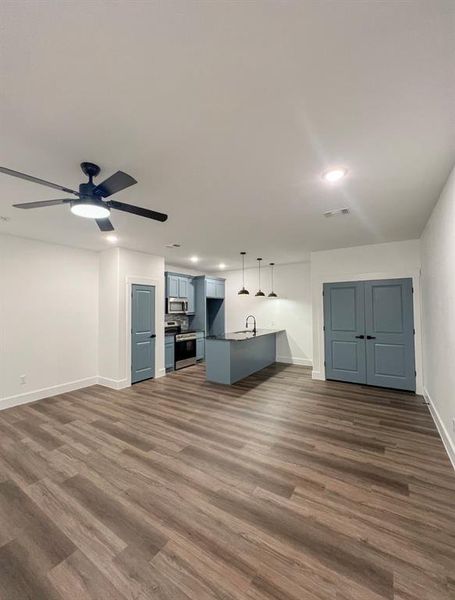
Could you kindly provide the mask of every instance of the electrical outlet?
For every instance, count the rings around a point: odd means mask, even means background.
[[[21,385],[26,384],[26,375],[20,375],[20,381]]]

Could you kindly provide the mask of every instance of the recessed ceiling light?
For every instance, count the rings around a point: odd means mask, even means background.
[[[346,168],[339,167],[332,169],[328,170],[323,173],[322,178],[326,181],[332,183],[336,182],[340,180],[346,176],[348,172]]]
[[[110,234],[105,237],[106,241],[109,241],[111,243],[116,243],[118,240],[117,236]]]
[[[191,258],[190,256],[190,261],[194,263],[197,263],[199,260],[200,259],[196,256],[192,256]]]
[[[224,269],[226,268],[226,264],[222,263],[220,263],[219,266],[220,269]]]

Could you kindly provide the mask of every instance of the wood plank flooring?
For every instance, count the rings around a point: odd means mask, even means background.
[[[204,367],[199,365],[118,392],[95,386],[0,412],[0,600],[19,600],[447,600],[455,598],[455,476],[422,397],[341,383],[312,381],[309,368],[275,365],[229,388],[204,382]]]

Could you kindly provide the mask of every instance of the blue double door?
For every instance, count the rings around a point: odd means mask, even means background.
[[[415,391],[415,361],[414,338],[413,296],[412,279],[399,279],[333,283],[324,284],[324,308],[325,364],[326,378],[330,379],[406,390]]]
[[[132,285],[132,316],[131,339],[132,347],[131,351],[132,365],[131,382],[136,383],[155,376],[155,345],[156,341],[155,326],[155,287],[147,285]]]

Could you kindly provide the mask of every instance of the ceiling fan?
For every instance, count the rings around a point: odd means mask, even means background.
[[[98,165],[88,162],[82,162],[80,166],[84,174],[89,178],[88,182],[79,185],[79,192],[60,185],[0,166],[0,172],[72,194],[78,199],[70,198],[15,204],[14,207],[22,209],[28,209],[44,207],[62,204],[70,204],[70,209],[72,213],[82,217],[95,219],[101,232],[115,230],[109,219],[111,208],[162,222],[167,221],[168,215],[144,208],[135,206],[114,200],[104,200],[112,195],[137,183],[135,179],[122,171],[118,171],[98,185],[93,182],[93,178],[98,176],[100,169]]]

